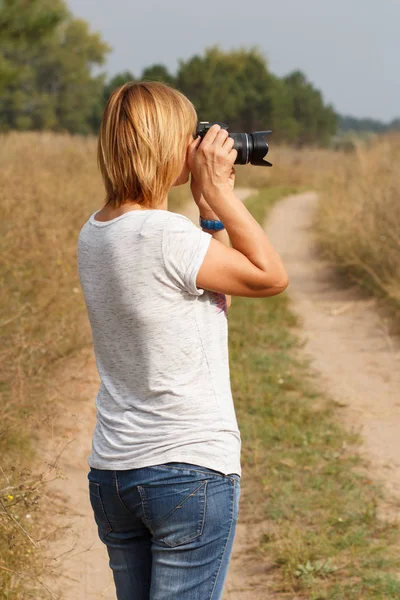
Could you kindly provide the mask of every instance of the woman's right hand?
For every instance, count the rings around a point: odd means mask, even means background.
[[[229,133],[218,125],[214,124],[207,132],[202,140],[199,135],[194,141],[189,144],[188,151],[188,166],[194,178],[198,183],[202,191],[203,195],[210,193],[216,188],[232,190],[232,176],[233,166],[237,156],[237,151],[233,148],[234,142],[233,138],[229,137]]]

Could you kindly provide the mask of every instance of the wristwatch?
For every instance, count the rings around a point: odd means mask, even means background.
[[[210,230],[214,230],[216,231],[221,230],[225,228],[223,224],[220,220],[211,220],[203,219],[200,215],[199,220],[199,222],[200,226],[204,229]]]

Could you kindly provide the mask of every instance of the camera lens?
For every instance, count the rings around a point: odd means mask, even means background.
[[[229,136],[234,139],[234,147],[237,151],[237,157],[234,164],[246,164],[249,162],[252,150],[249,146],[254,144],[247,133],[229,133]]]
[[[271,129],[264,131],[258,131],[250,134],[244,133],[229,133],[229,136],[234,139],[234,147],[237,151],[237,157],[234,164],[240,164],[242,165],[250,163],[257,166],[272,166],[272,164],[264,159],[269,149],[266,139],[267,135],[271,133]],[[214,122],[201,122],[197,124],[196,135],[204,136]],[[228,127],[225,123],[217,122],[223,129],[228,129]]]
[[[242,133],[232,133],[228,134],[235,140],[234,146],[238,154],[235,164],[246,164],[250,162],[252,165],[261,166],[273,166],[269,162],[264,159],[267,154],[269,149],[266,137],[271,131],[261,131],[259,132],[253,132],[252,134]]]

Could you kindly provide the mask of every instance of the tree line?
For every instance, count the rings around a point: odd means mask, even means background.
[[[381,134],[393,131],[400,131],[400,118],[396,118],[391,121],[386,123],[379,120],[368,118],[358,118],[346,115],[347,116],[339,116],[338,129],[340,133],[353,133],[357,134],[366,133],[372,133]]]
[[[121,73],[107,81],[105,73],[93,75],[94,67],[101,67],[111,49],[98,33],[91,32],[87,23],[71,14],[62,0],[0,0],[0,130],[48,130],[87,134],[97,132],[105,104],[110,94],[117,87],[128,80],[154,80],[163,81],[177,88],[190,98],[195,105],[200,120],[216,120],[228,123],[231,131],[253,131],[272,128],[275,140],[299,144],[326,144],[336,132],[338,119],[333,107],[324,102],[321,92],[310,83],[302,72],[296,71],[281,78],[270,72],[266,59],[256,48],[224,52],[217,47],[208,48],[203,55],[180,61],[177,71],[174,75],[161,63],[149,66],[137,77],[129,71]]]

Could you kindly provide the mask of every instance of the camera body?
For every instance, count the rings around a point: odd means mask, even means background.
[[[269,147],[265,137],[271,133],[271,130],[259,131],[248,134],[246,133],[228,133],[234,140],[234,147],[237,151],[237,158],[234,163],[243,165],[249,163],[256,166],[267,166],[272,167],[271,163],[265,160],[265,156],[268,154]],[[217,124],[223,129],[228,130],[228,125],[220,122],[199,122],[196,129],[196,135],[203,138],[212,125]]]

